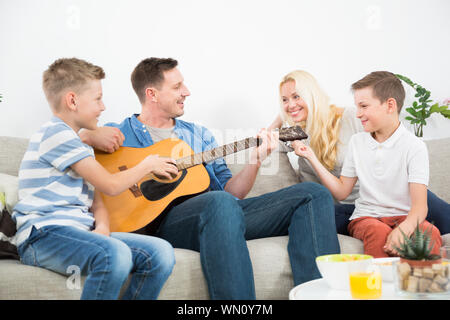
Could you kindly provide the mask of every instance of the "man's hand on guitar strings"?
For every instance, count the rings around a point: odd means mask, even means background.
[[[255,163],[259,165],[278,147],[279,132],[275,130],[268,130],[264,128],[258,132],[257,137],[262,139],[262,143],[258,147],[253,150],[251,160],[250,158],[251,163]]]

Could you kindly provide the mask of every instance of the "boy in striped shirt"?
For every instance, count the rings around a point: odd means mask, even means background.
[[[118,299],[121,288],[131,272],[132,276],[129,286],[123,295],[123,299],[156,299],[161,289],[171,272],[175,261],[172,246],[166,241],[159,238],[131,233],[110,233],[107,210],[103,204],[99,191],[109,195],[116,195],[132,186],[147,174],[154,173],[168,177],[176,171],[172,159],[165,159],[152,155],[134,167],[112,175],[95,160],[93,149],[82,142],[78,134],[81,128],[96,130],[99,115],[104,109],[101,81],[105,75],[102,68],[79,59],[74,58],[56,60],[43,74],[43,89],[54,117],[30,138],[29,146],[22,161],[19,173],[19,201],[14,208],[13,217],[17,227],[15,239],[21,261],[25,264],[42,267],[63,274],[76,267],[87,276],[80,299]]]

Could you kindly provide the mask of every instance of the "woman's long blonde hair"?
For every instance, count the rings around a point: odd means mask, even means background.
[[[308,115],[306,121],[296,124],[301,126],[309,136],[309,144],[322,164],[329,170],[334,169],[337,157],[337,148],[340,123],[342,115],[336,106],[329,104],[329,98],[319,86],[315,78],[306,71],[296,70],[284,76],[279,86],[280,92],[281,117],[282,121],[287,122],[290,126],[294,125],[292,118],[285,112],[281,96],[281,89],[282,85],[289,81],[294,81],[297,93],[305,102],[308,108]]]

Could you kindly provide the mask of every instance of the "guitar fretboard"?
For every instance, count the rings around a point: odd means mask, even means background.
[[[245,139],[228,144],[206,151],[189,156],[181,158],[176,161],[178,170],[186,169],[199,164],[206,163],[225,156],[231,154],[256,146],[262,141],[258,138],[247,138]]]

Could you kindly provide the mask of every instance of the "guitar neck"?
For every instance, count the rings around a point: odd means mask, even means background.
[[[176,162],[178,170],[186,169],[200,164],[209,162],[243,150],[259,145],[262,139],[251,137],[215,148],[213,149],[178,159]]]

